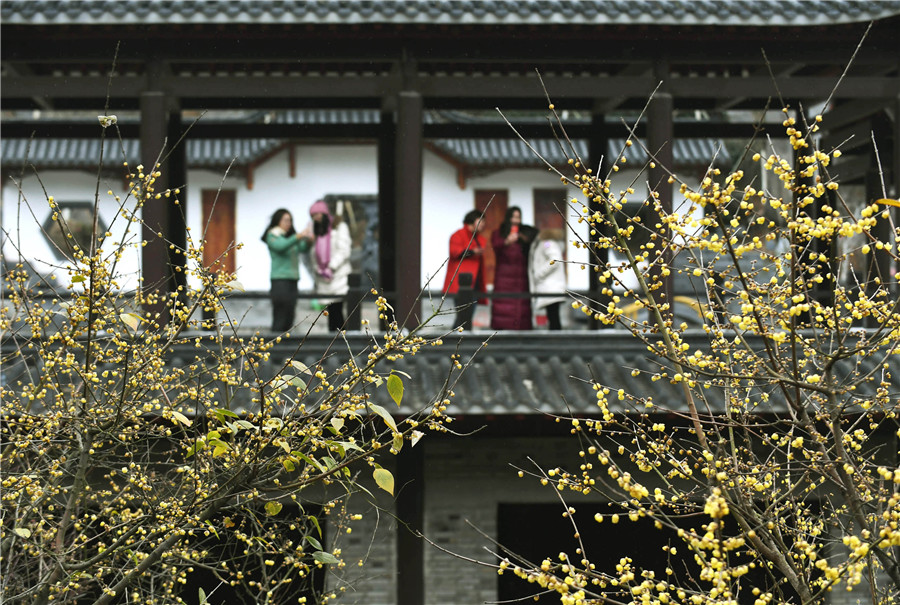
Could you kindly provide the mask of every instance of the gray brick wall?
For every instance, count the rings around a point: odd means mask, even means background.
[[[571,438],[482,438],[470,437],[425,439],[416,447],[423,447],[425,460],[425,534],[439,546],[460,556],[454,557],[428,544],[424,545],[425,583],[425,605],[480,605],[497,599],[497,574],[493,569],[478,566],[459,557],[491,562],[495,560],[488,550],[497,550],[493,544],[469,525],[473,525],[489,536],[497,536],[499,503],[559,503],[555,489],[540,486],[535,479],[518,477],[514,467],[533,468],[529,456],[546,467],[579,464],[576,441]],[[371,493],[378,493],[378,504],[383,510],[379,514],[361,498],[355,498],[354,510],[365,514],[364,520],[356,523],[352,534],[342,539],[343,553],[347,566],[344,575],[350,586],[338,602],[364,605],[395,605],[398,587],[395,580],[395,567],[397,522],[391,515],[393,498],[368,484]],[[859,585],[851,593],[842,588],[830,593],[828,605],[853,605],[866,602],[867,590]],[[567,500],[576,507],[586,498],[566,493]],[[356,567],[358,560],[364,560],[364,567]]]

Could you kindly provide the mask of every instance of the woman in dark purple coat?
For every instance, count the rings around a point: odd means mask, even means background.
[[[491,241],[496,260],[494,287],[494,294],[519,293],[527,295],[519,298],[511,297],[498,297],[493,299],[491,327],[497,330],[531,330],[531,302],[527,294],[529,290],[529,283],[527,262],[528,256],[527,251],[535,229],[521,224],[521,210],[517,207],[510,207],[506,213],[504,221],[492,235]]]

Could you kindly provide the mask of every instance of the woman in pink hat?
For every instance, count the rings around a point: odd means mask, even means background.
[[[307,268],[314,278],[316,294],[320,303],[325,304],[328,318],[329,330],[334,331],[340,330],[344,324],[343,301],[349,290],[348,278],[351,271],[350,257],[352,244],[349,229],[339,216],[334,219],[326,202],[318,200],[309,208],[312,222],[313,243],[304,259]]]

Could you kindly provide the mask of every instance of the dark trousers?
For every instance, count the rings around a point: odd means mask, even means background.
[[[456,315],[454,320],[453,327],[457,327],[462,326],[464,330],[472,330],[472,323],[477,301],[473,299],[470,302],[462,304],[456,308]]]
[[[343,311],[343,300],[329,304],[326,308],[328,319],[329,331],[336,331],[341,330],[345,322]]]
[[[562,302],[558,302],[547,305],[545,309],[548,320],[548,325],[550,330],[561,330],[560,309]]]
[[[294,326],[296,305],[298,297],[297,284],[297,280],[287,279],[272,279],[270,295],[273,315],[272,320],[272,331],[279,333],[287,332]]]

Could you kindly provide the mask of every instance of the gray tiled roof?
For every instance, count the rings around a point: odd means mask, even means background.
[[[458,161],[469,165],[503,167],[536,166],[541,165],[534,153],[519,139],[441,139],[434,142],[436,146]],[[675,163],[680,166],[709,164],[712,158],[716,157],[718,162],[727,161],[729,157],[721,141],[706,139],[675,139],[673,152]],[[570,158],[578,157],[583,159],[588,157],[588,145],[586,140],[578,139],[571,141],[572,147],[562,146],[558,141],[549,139],[534,139],[527,141],[540,156],[555,165],[563,164]],[[649,161],[646,152],[638,145],[634,145],[625,153],[626,161],[641,165]],[[625,139],[613,139],[609,141],[606,155],[607,161],[617,157],[625,148]]]
[[[493,335],[487,345],[479,350],[486,337],[473,334],[447,336],[442,347],[423,347],[420,352],[381,366],[380,371],[398,370],[407,374],[402,404],[398,410],[384,388],[371,388],[372,401],[400,414],[411,414],[444,397],[445,385],[456,394],[448,411],[452,414],[512,415],[570,411],[575,414],[598,415],[596,393],[589,381],[593,376],[601,385],[642,397],[651,397],[658,408],[683,409],[681,389],[666,380],[653,380],[652,375],[660,370],[667,362],[648,353],[647,348],[625,331],[603,330],[596,332],[564,332],[533,334],[500,333]],[[358,363],[364,364],[373,339],[360,333],[347,333],[345,342],[336,343],[331,335],[312,335],[303,340],[287,339],[275,346],[269,360],[259,365],[261,379],[269,379],[291,359],[301,361],[309,367],[321,365],[329,375],[348,359],[348,350],[353,351]],[[177,345],[169,362],[176,367],[185,366],[206,355],[195,348],[191,339],[190,344]],[[836,367],[836,377],[856,370],[862,373],[871,372],[881,366],[872,358],[856,368],[851,358]],[[785,402],[777,391],[773,391],[765,404],[760,396],[752,396],[760,402],[759,412],[786,412]],[[722,390],[712,387],[704,390],[711,412],[724,412],[725,396]],[[11,381],[22,378],[23,366],[20,360],[10,360],[4,370],[4,380]],[[685,336],[692,349],[705,348],[709,336],[698,330]],[[895,389],[899,389],[900,359],[891,355],[887,361]],[[860,384],[854,395],[861,398],[874,395],[872,384]],[[460,362],[469,367],[462,373],[450,364],[449,354],[458,352]],[[250,403],[248,399],[235,402],[234,411],[247,410]],[[611,396],[610,407],[621,410],[625,404]],[[753,346],[761,346],[761,341],[751,338]],[[768,388],[753,388],[757,395]],[[642,371],[636,376],[631,375],[633,368]]]
[[[437,0],[238,0],[72,0],[66,1],[4,0],[0,9],[4,23],[25,24],[205,23],[348,24],[358,23],[477,24],[529,24],[534,25],[585,24],[731,25],[780,25],[803,26],[867,21],[900,14],[900,2],[893,0],[871,1],[841,0],[464,0],[441,1]]]
[[[100,139],[9,139],[0,140],[0,162],[7,167],[19,166],[27,157],[34,166],[45,168],[75,168],[95,165],[100,156]],[[437,151],[462,164],[484,168],[521,167],[538,167],[542,164],[532,151],[518,139],[438,139],[431,142]],[[219,168],[235,160],[239,166],[251,163],[277,148],[283,142],[278,139],[205,139],[188,141],[187,158],[190,166]],[[380,119],[379,111],[360,109],[307,109],[257,113],[237,121],[249,123],[322,124],[377,124]],[[721,141],[706,139],[676,139],[673,150],[676,166],[707,164],[717,152],[719,161],[727,161],[728,157]],[[496,124],[501,122],[497,116],[475,117],[459,112],[426,112],[423,117],[426,123],[473,121]],[[567,158],[557,141],[549,139],[536,139],[528,141],[544,158],[555,164],[564,164]],[[105,154],[109,161],[121,160],[123,147],[116,140],[108,140]],[[138,141],[126,138],[123,142],[125,156],[133,163],[139,156]],[[643,164],[648,160],[646,154],[636,144],[627,152],[628,161]],[[611,139],[607,151],[607,158],[617,157],[624,148],[625,139]],[[583,159],[588,155],[586,140],[576,139],[573,143],[575,154]]]
[[[26,139],[3,139],[0,143],[0,164],[7,168],[13,168],[22,164],[26,159],[37,167],[47,169],[70,169],[96,166],[100,158],[100,139],[51,139],[41,138],[32,140]],[[278,146],[282,141],[274,139],[203,139],[187,141],[187,156],[190,167],[199,168],[220,168],[226,166],[234,159],[238,165],[244,165],[261,157]],[[108,166],[114,165],[124,157],[132,164],[140,157],[138,140],[126,139],[122,141],[107,139],[104,152],[105,161]]]

